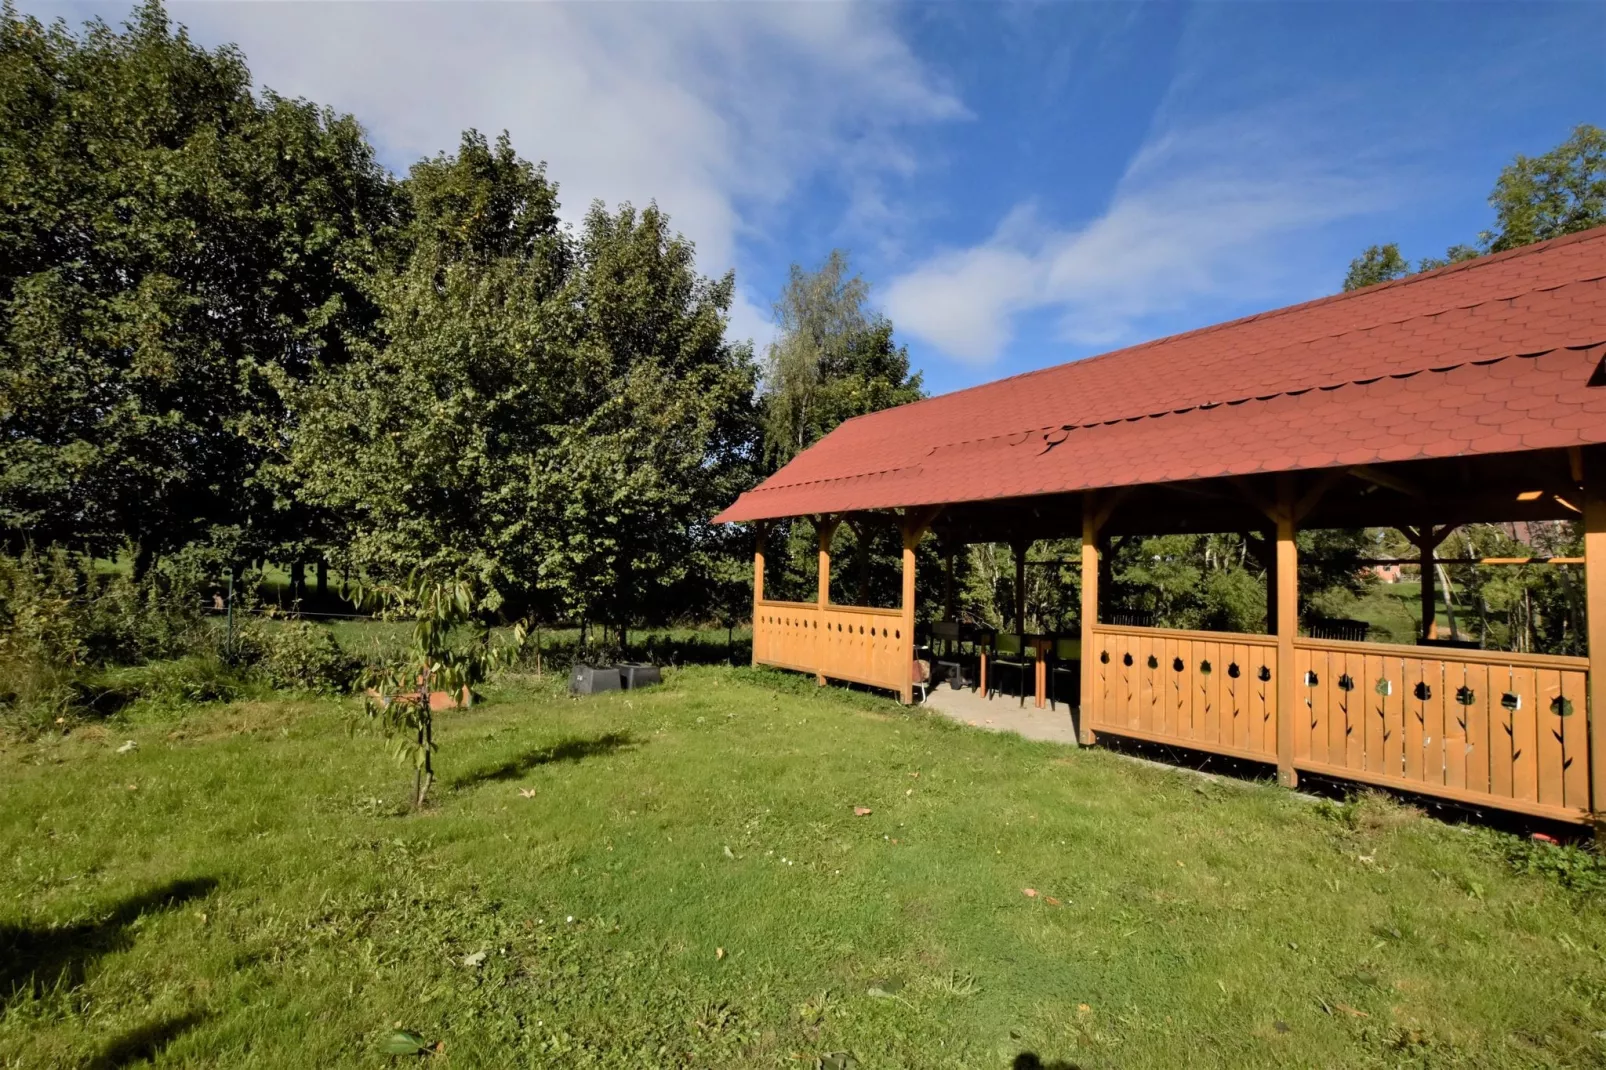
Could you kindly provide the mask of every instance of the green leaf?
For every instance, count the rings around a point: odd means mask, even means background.
[[[430,1050],[430,1045],[416,1033],[404,1030],[394,1030],[386,1036],[380,1047],[381,1053],[395,1056],[416,1055]]]

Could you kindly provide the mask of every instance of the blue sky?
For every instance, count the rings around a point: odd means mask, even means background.
[[[1486,198],[1499,169],[1516,154],[1546,151],[1580,122],[1606,123],[1606,4],[787,4],[202,3],[173,3],[171,13],[205,43],[239,42],[263,85],[356,113],[393,169],[454,144],[462,127],[509,131],[522,154],[547,161],[572,220],[591,199],[657,201],[697,244],[704,271],[736,270],[740,292],[732,328],[764,345],[769,309],[790,262],[817,263],[834,245],[848,248],[936,393],[1335,291],[1350,258],[1370,243],[1397,239],[1413,259],[1473,238],[1492,221]],[[26,4],[43,16],[123,18],[126,6]]]

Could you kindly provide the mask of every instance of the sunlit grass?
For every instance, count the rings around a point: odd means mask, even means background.
[[[440,789],[425,813],[404,809],[408,780],[373,736],[349,736],[353,705],[264,699],[167,714],[137,706],[130,720],[0,749],[0,984],[15,989],[0,1018],[0,1066],[124,1065],[150,1054],[162,1065],[386,1066],[380,1047],[397,1027],[441,1046],[449,1065],[1005,1067],[1024,1051],[1083,1067],[1202,1066],[1597,1065],[1606,1054],[1602,908],[1594,898],[1510,869],[1500,834],[1446,826],[1385,803],[1313,804],[1268,785],[1222,781],[967,729],[783,674],[691,668],[658,689],[573,702],[535,680],[503,688],[485,706],[441,717]]]

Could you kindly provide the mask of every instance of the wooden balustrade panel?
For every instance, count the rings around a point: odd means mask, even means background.
[[[1099,626],[1094,629],[1094,647],[1084,655],[1083,671],[1093,673],[1093,709],[1087,714],[1090,727],[1096,730],[1260,760],[1276,759],[1276,640],[1267,636],[1193,632],[1153,628]]]
[[[816,603],[798,603],[766,600],[756,603],[753,629],[754,659],[756,663],[815,673],[818,659],[816,652],[820,637],[820,609]]]
[[[907,680],[912,663],[913,641],[905,632],[900,611],[828,605],[763,600],[756,605],[753,644],[755,662],[899,691]]]
[[[851,681],[894,690],[900,690],[907,681],[911,670],[913,651],[912,638],[905,634],[900,611],[827,605],[822,619],[820,672],[829,678]]]
[[[1589,806],[1585,659],[1299,639],[1295,645],[1298,719],[1295,734],[1295,768],[1528,813],[1576,820],[1586,814]]]

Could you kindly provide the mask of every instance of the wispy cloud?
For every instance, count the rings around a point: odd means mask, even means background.
[[[284,94],[307,97],[359,116],[392,166],[454,147],[463,128],[509,132],[522,155],[547,161],[571,220],[593,200],[644,204],[654,198],[698,246],[700,267],[711,274],[739,265],[741,240],[760,236],[795,191],[810,181],[833,182],[852,209],[876,212],[883,182],[916,166],[899,135],[913,126],[960,117],[964,106],[913,56],[886,8],[859,5],[521,4],[439,2],[407,5],[355,3],[299,4],[174,3],[170,13],[206,42],[238,41],[260,82]],[[735,331],[763,335],[769,302],[744,289],[733,317]],[[120,20],[126,6],[86,9]],[[46,17],[63,11],[40,5]]]
[[[1290,106],[1243,112],[1189,127],[1178,125],[1156,131],[1132,160],[1103,212],[1081,225],[1057,226],[1046,220],[1033,202],[1016,206],[988,239],[972,247],[941,252],[893,281],[886,291],[885,307],[896,324],[961,362],[982,366],[995,360],[1013,340],[1017,316],[1044,310],[1055,317],[1061,339],[1086,346],[1108,346],[1133,339],[1146,322],[1227,295],[1237,300],[1286,295],[1289,280],[1277,264],[1277,251],[1289,238],[1324,224],[1377,209],[1387,195],[1375,172],[1339,154],[1338,147],[1323,142],[1326,127],[1314,112]]]

